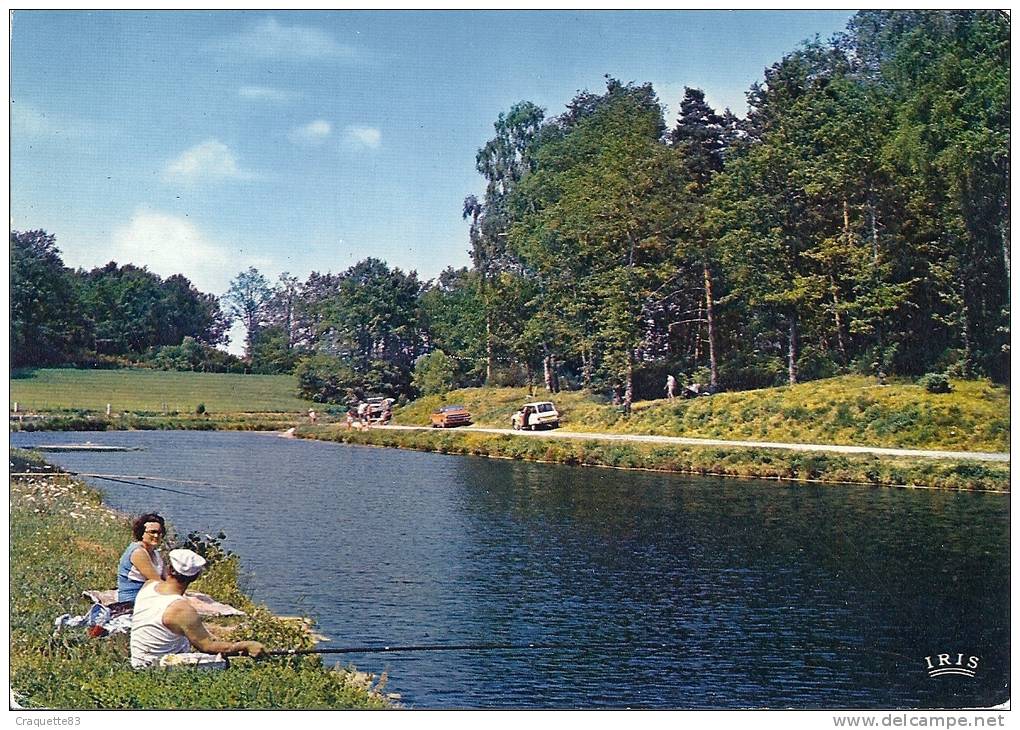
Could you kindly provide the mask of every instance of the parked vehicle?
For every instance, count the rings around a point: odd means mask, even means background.
[[[546,427],[553,428],[559,427],[560,415],[552,402],[546,401],[525,403],[511,418],[511,425],[514,430],[520,430],[524,429],[533,430]]]
[[[432,413],[430,417],[431,426],[434,428],[447,428],[471,424],[471,415],[463,405],[447,405],[441,407]]]
[[[391,417],[391,410],[392,404],[396,401],[392,398],[372,397],[365,400],[365,404],[364,415],[367,421],[372,422],[385,423],[389,421]]]

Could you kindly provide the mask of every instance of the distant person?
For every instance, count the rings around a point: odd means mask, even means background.
[[[146,513],[133,520],[132,530],[135,541],[131,542],[122,554],[118,567],[117,602],[132,602],[146,581],[161,580],[165,577],[165,567],[159,548],[165,533],[165,519],[156,513]]]
[[[313,409],[309,409],[308,414],[309,420],[311,423],[315,423],[317,419],[317,415],[315,410]]]
[[[665,389],[667,394],[668,399],[675,399],[676,379],[672,374],[668,374],[667,376]]]
[[[147,582],[138,593],[132,619],[130,646],[130,659],[132,667],[137,669],[155,665],[165,656],[190,652],[194,649],[206,654],[261,656],[264,652],[263,644],[255,641],[229,642],[213,638],[201,621],[195,609],[183,596],[189,585],[201,576],[207,561],[192,550],[176,549],[169,552],[169,566],[166,579]]]

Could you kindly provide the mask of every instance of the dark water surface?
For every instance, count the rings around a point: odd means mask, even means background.
[[[343,656],[364,671],[389,673],[388,688],[412,707],[886,708],[988,706],[1009,698],[1009,496],[987,494],[804,485],[699,478],[522,463],[284,439],[266,434],[179,432],[12,434],[12,445],[84,442],[146,447],[138,452],[46,454],[48,460],[74,470],[206,480],[218,486],[165,485],[204,494],[204,499],[95,480],[110,505],[130,513],[156,509],[182,530],[226,531],[228,547],[241,555],[250,591],[278,614],[311,614],[333,645],[465,643],[570,643],[577,648],[549,652],[477,651]],[[976,676],[927,676],[926,655],[979,656]]]

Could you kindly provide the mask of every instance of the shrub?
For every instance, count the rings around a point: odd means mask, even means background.
[[[316,355],[301,360],[294,371],[298,379],[300,396],[317,402],[330,403],[358,402],[364,396],[363,384],[353,369],[345,365],[339,359],[323,355]]]
[[[436,350],[419,358],[415,365],[412,383],[417,390],[424,395],[431,395],[445,393],[451,390],[454,385],[456,366],[454,360],[441,350]]]
[[[948,377],[942,373],[928,373],[919,379],[918,384],[923,386],[927,392],[938,394],[952,392],[952,387]]]
[[[202,415],[206,413],[206,408],[204,403],[199,403],[196,407],[195,413],[199,415]]]

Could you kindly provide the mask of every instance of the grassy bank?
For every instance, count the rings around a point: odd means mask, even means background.
[[[82,615],[90,604],[80,596],[82,589],[114,587],[116,581],[115,566],[130,534],[127,517],[102,506],[100,494],[64,476],[44,474],[10,480],[10,680],[13,697],[21,706],[60,709],[121,708],[182,709],[260,708],[383,708],[391,705],[371,678],[352,670],[328,669],[314,656],[262,660],[232,659],[230,669],[218,672],[130,670],[127,634],[91,639],[81,627],[53,634],[53,619],[62,614]],[[311,647],[311,639],[299,625],[273,617],[265,607],[252,602],[239,588],[236,557],[219,559],[194,587],[247,612],[243,619],[220,619],[216,631],[232,640],[257,639],[271,648]],[[38,457],[16,450],[12,455],[12,472],[44,467]]]
[[[158,414],[138,413],[126,413],[109,416],[86,412],[58,412],[22,420],[12,419],[9,424],[12,431],[104,431],[127,430],[198,430],[275,431],[285,430],[308,419],[298,414],[262,413],[232,413],[166,416]]]
[[[247,375],[215,373],[174,372],[140,369],[93,370],[65,368],[40,368],[16,371],[11,375],[10,408],[16,401],[21,411],[45,412],[75,410],[105,414],[108,403],[114,413],[193,414],[201,403],[209,413],[216,414],[264,412],[291,413],[306,412],[313,404],[298,397],[296,379],[290,375]]]
[[[464,389],[442,396],[422,398],[395,413],[394,423],[425,426],[430,412],[443,403],[462,403],[471,411],[475,424],[507,428],[511,413],[527,399],[552,399],[563,415],[563,426],[574,431],[643,434],[745,440],[778,441],[946,450],[1009,451],[1009,389],[982,381],[952,381],[954,392],[934,395],[910,381],[894,381],[882,387],[872,378],[846,376],[778,388],[720,394],[689,400],[656,400],[635,403],[631,416],[624,416],[619,408],[581,392],[563,392],[550,396],[541,391],[529,398],[527,389]]]
[[[637,402],[628,417],[619,408],[586,392],[562,392],[551,396],[562,414],[564,427],[574,431],[620,433],[948,450],[1009,451],[1009,388],[984,381],[952,380],[953,392],[934,395],[912,381],[900,380],[881,387],[872,377],[844,376],[786,387],[720,394],[691,400],[657,400]],[[17,371],[11,378],[11,406],[16,401],[21,412],[41,412],[46,417],[12,422],[12,428],[23,430],[191,429],[280,430],[305,421],[310,407],[328,419],[321,406],[298,398],[294,377],[168,372],[145,370],[79,370],[58,368]],[[472,388],[420,399],[394,411],[394,424],[428,425],[430,413],[441,404],[462,403],[471,411],[475,424],[508,428],[510,415],[526,400],[550,398],[541,390],[531,396],[526,388]],[[105,416],[106,403],[111,403],[112,417]],[[205,406],[205,414],[195,414],[199,403]]]
[[[799,452],[749,448],[694,447],[689,446],[523,437],[465,431],[393,431],[383,430],[353,431],[337,426],[299,427],[297,436],[348,443],[403,448],[454,454],[517,459],[563,464],[642,469],[704,475],[865,484],[880,486],[913,486],[952,490],[970,490],[1009,491],[1009,465],[968,461],[926,460],[878,456]]]

